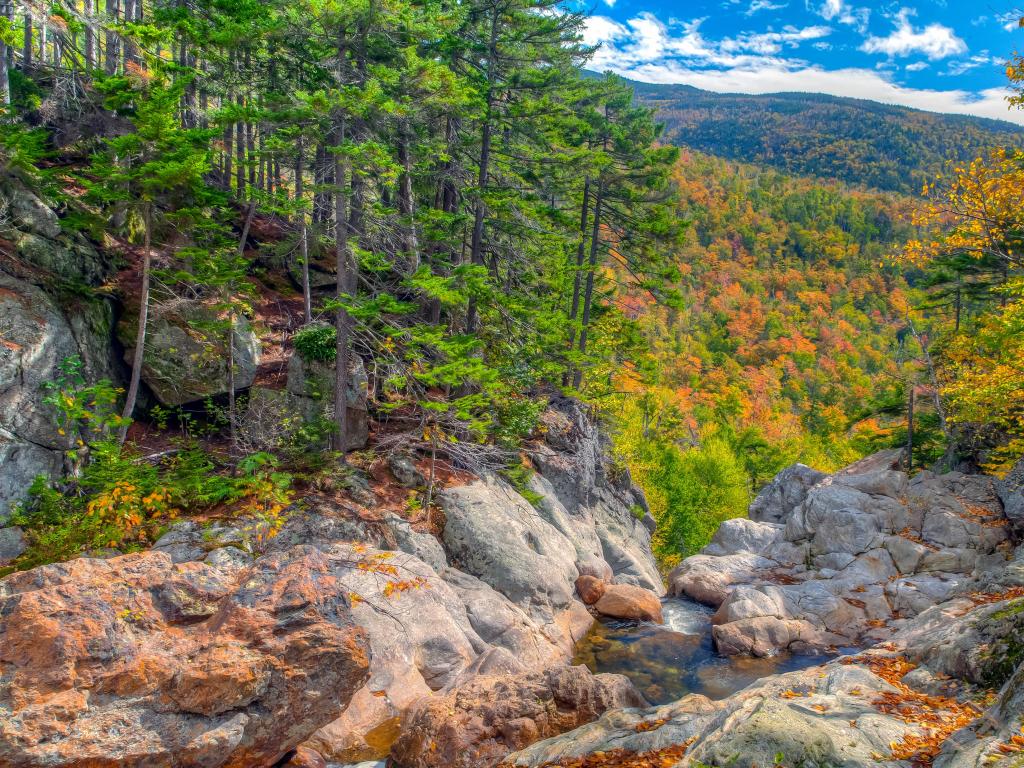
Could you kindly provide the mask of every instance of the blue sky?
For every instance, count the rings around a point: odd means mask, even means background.
[[[602,45],[590,67],[648,82],[684,83],[719,92],[765,93],[783,91],[809,91],[864,98],[942,112],[964,113],[1005,119],[1024,124],[1024,111],[1007,111],[1004,63],[1018,46],[1024,49],[1024,32],[1016,24],[1023,11],[1007,0],[905,0],[896,2],[857,0],[591,0],[585,40]]]

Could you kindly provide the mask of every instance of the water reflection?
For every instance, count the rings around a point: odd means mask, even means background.
[[[823,662],[823,657],[783,654],[765,659],[720,656],[714,651],[711,635],[711,609],[684,599],[666,599],[663,603],[665,625],[607,620],[598,621],[577,647],[574,663],[584,664],[594,672],[620,673],[629,678],[653,705],[674,701],[690,693],[701,693],[713,699],[722,699],[766,676],[814,666]]]

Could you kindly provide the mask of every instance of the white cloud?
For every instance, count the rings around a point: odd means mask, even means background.
[[[886,37],[870,36],[859,49],[867,53],[882,53],[891,57],[904,56],[920,53],[934,60],[967,53],[967,44],[955,34],[954,30],[939,23],[932,23],[921,29],[914,28],[909,17],[915,13],[910,9],[902,8],[895,17],[896,29]]]
[[[917,62],[906,65],[905,69],[910,72],[914,72],[921,71],[928,68],[930,66],[929,63],[922,61]]]
[[[774,3],[769,0],[752,0],[750,5],[744,13],[745,16],[750,17],[761,11],[769,10],[780,10],[788,7],[789,3]]]
[[[584,34],[585,43],[601,45],[591,64],[595,70],[610,70],[629,78],[651,83],[683,83],[713,91],[757,94],[790,91],[815,92],[879,101],[936,112],[966,114],[996,118],[1024,124],[1024,112],[1007,110],[1006,89],[994,88],[975,94],[965,90],[924,90],[905,87],[896,81],[897,71],[891,59],[880,61],[878,70],[849,67],[832,71],[791,54],[802,46],[827,47],[832,30],[829,26],[785,27],[779,31],[747,32],[719,40],[710,40],[701,33],[702,19],[664,23],[651,13],[643,13],[622,23],[601,15],[588,18]],[[915,72],[929,65],[920,60],[899,71]]]
[[[827,21],[832,21],[857,28],[861,33],[866,32],[871,12],[870,8],[853,7],[845,0],[804,0],[807,9],[819,15]]]
[[[950,63],[944,75],[958,76],[974,69],[985,66],[995,66],[1000,64],[1000,60],[992,56],[986,50],[965,60],[955,61]]]
[[[1002,26],[1005,31],[1010,32],[1018,31],[1021,25],[1021,18],[1022,14],[1018,11],[1011,11],[995,15],[994,20]]]
[[[646,82],[659,83],[683,83],[714,92],[759,94],[782,92],[815,92],[894,104],[940,113],[965,114],[1005,120],[1024,125],[1024,112],[1009,109],[1005,98],[1011,91],[1001,88],[988,89],[977,95],[963,90],[938,91],[906,88],[897,84],[884,74],[871,70],[852,68],[828,71],[814,64],[792,69],[775,62],[760,68],[721,70],[700,70],[690,69],[673,62],[642,65],[619,74]]]

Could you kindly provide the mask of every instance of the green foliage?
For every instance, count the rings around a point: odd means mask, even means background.
[[[531,468],[524,464],[520,463],[502,470],[501,474],[518,493],[532,505],[536,505],[543,499],[542,495],[532,490],[529,486],[531,480],[535,473]]]
[[[304,327],[296,332],[292,339],[296,351],[306,361],[334,362],[337,353],[336,344],[337,334],[335,326],[321,324]]]
[[[133,450],[120,448],[114,440],[95,442],[89,464],[65,487],[55,487],[44,476],[37,477],[29,490],[27,500],[15,508],[11,521],[25,529],[30,548],[15,564],[19,570],[74,557],[82,553],[113,548],[123,552],[136,550],[151,544],[168,523],[181,516],[215,510],[254,520],[253,547],[279,528],[292,497],[292,475],[277,470],[277,459],[269,454],[255,454],[239,461],[237,474],[231,474],[196,443],[188,443],[156,465],[149,462]]]
[[[42,402],[54,409],[59,434],[68,437],[73,446],[71,453],[73,460],[78,450],[96,441],[108,440],[114,432],[125,423],[117,410],[118,400],[123,391],[106,379],[87,385],[83,370],[83,363],[77,355],[61,360],[55,379],[42,384],[46,394]]]

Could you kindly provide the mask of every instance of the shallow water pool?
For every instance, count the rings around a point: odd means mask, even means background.
[[[690,693],[699,693],[714,699],[722,699],[766,676],[822,664],[828,657],[781,654],[771,658],[759,659],[720,656],[714,651],[711,633],[711,609],[687,599],[667,598],[663,602],[664,625],[603,619],[596,622],[586,637],[578,644],[574,664],[584,664],[596,673],[619,673],[629,678],[652,704],[670,703]]]

